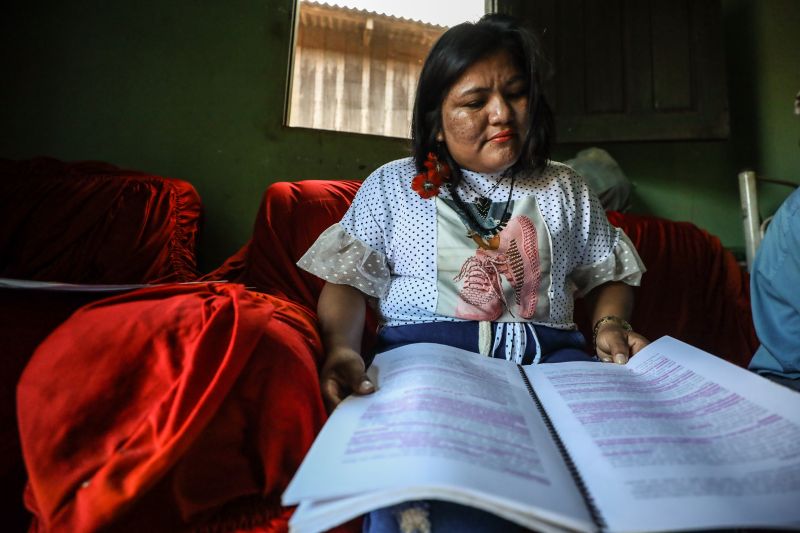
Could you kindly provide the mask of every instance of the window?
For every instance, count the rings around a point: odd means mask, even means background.
[[[291,71],[287,122],[290,126],[408,138],[417,80],[425,57],[435,41],[450,26],[466,20],[477,20],[484,12],[484,0],[463,0],[457,3],[422,0],[342,0],[332,4],[296,0],[294,49]]]

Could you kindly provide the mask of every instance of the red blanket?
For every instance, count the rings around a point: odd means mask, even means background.
[[[26,499],[42,530],[86,531],[108,526],[130,531],[177,530],[187,525],[225,530],[261,524],[284,525],[287,512],[278,505],[279,497],[326,418],[318,390],[316,359],[321,344],[309,316],[298,306],[228,284],[148,288],[97,302],[79,310],[39,347],[17,386],[21,440],[30,480]]]

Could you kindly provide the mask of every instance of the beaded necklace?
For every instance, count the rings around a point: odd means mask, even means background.
[[[490,198],[494,192],[504,180],[506,176],[504,173],[494,184],[485,195],[480,192],[467,181],[464,178],[462,181],[467,187],[475,193],[478,197],[475,203],[478,213],[483,219],[487,218],[492,202]]]
[[[516,176],[512,176],[508,196],[501,213],[497,213],[499,206],[492,203],[490,199],[480,195],[478,202],[472,203],[462,202],[453,202],[452,206],[468,228],[468,236],[477,235],[485,239],[491,238],[504,229],[510,218],[509,210],[514,188]],[[493,187],[489,195],[500,185],[501,179]],[[450,190],[453,196],[459,194],[454,190]],[[467,186],[476,192],[474,188],[467,183]]]

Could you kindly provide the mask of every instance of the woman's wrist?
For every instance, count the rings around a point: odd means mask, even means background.
[[[342,361],[357,360],[364,361],[359,351],[347,346],[338,346],[325,351],[325,358],[323,362],[323,366],[328,366],[337,364]]]
[[[593,328],[592,339],[592,344],[596,349],[597,345],[597,337],[600,331],[604,328],[612,325],[618,327],[627,332],[631,332],[632,328],[628,321],[616,315],[606,315],[596,321]]]

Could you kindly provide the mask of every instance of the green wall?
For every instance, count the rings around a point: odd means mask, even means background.
[[[406,142],[394,139],[283,128],[282,121],[291,21],[292,0],[173,1],[107,2],[90,0],[75,2],[42,2],[9,7],[0,22],[0,67],[4,74],[0,89],[0,157],[20,159],[44,154],[66,160],[94,159],[191,181],[198,189],[206,207],[200,262],[205,271],[216,266],[248,239],[261,194],[270,181],[321,178],[362,178],[380,164],[408,153]],[[792,100],[800,85],[800,0],[725,0],[724,5],[732,124],[731,139],[718,142],[621,143],[604,145],[636,185],[635,210],[691,221],[720,236],[727,246],[742,247],[736,175],[740,168],[752,165],[770,176],[800,181],[800,118],[791,115]],[[766,187],[762,192],[770,212],[789,191]],[[555,155],[566,160],[584,146],[560,146]]]

